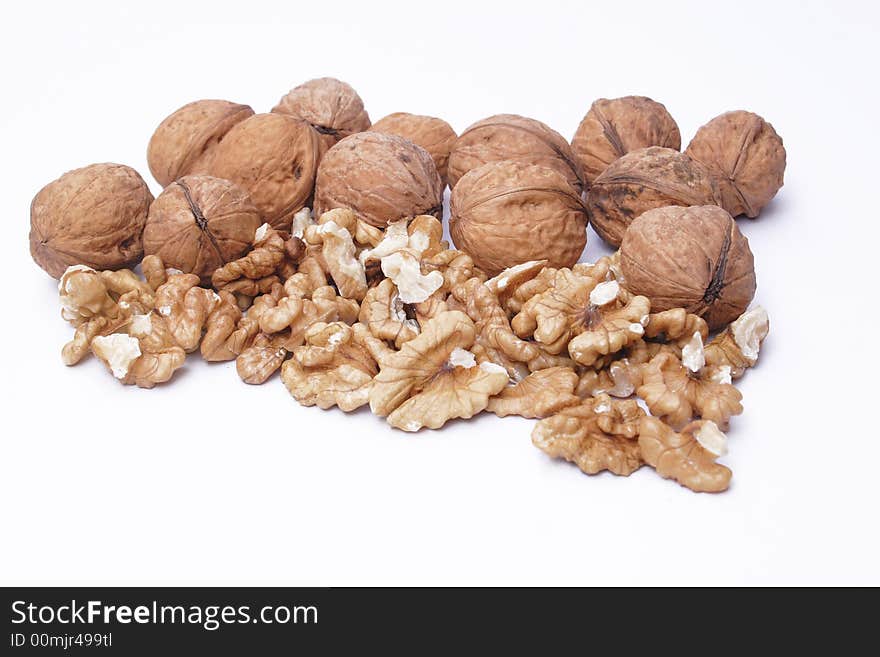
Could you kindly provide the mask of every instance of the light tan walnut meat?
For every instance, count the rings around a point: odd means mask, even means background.
[[[439,118],[412,114],[404,112],[398,112],[386,116],[371,126],[370,130],[397,135],[411,141],[424,149],[431,155],[444,186],[447,182],[447,169],[449,156],[458,136],[447,122]]]
[[[30,212],[30,252],[35,262],[54,278],[59,278],[70,265],[83,264],[96,269],[117,269],[136,264],[143,255],[142,236],[149,206],[153,199],[148,187],[138,173],[129,167],[117,164],[94,164],[67,173],[42,188],[32,200]]]
[[[490,399],[487,410],[501,417],[516,415],[528,418],[542,418],[555,413],[566,407],[581,403],[581,399],[573,393],[578,381],[578,376],[574,371],[566,367],[552,367],[532,373],[517,383],[507,387],[496,396]]]
[[[426,322],[420,335],[404,344],[400,350],[379,358],[380,371],[374,380],[370,394],[370,407],[375,414],[386,417],[392,426],[407,431],[417,431],[424,427],[437,429],[453,418],[469,418],[485,409],[490,397],[501,391],[508,382],[508,375],[503,368],[488,362],[478,364],[473,354],[467,350],[473,343],[477,333],[473,323],[463,312],[447,311]]]
[[[345,138],[327,152],[319,167],[315,192],[315,209],[318,214],[336,208],[349,208],[363,221],[380,228],[391,222],[424,214],[442,218],[442,204],[443,186],[435,165],[428,152],[402,137],[378,132],[363,132]]]
[[[211,277],[213,286],[218,290],[225,290],[254,296],[265,292],[259,282],[274,276],[286,258],[285,240],[282,234],[264,223],[253,233],[253,249],[241,258],[228,263],[214,271]]]
[[[638,442],[643,459],[665,478],[671,478],[689,489],[699,492],[721,492],[728,488],[732,474],[730,469],[716,462],[717,458],[727,453],[726,437],[712,421],[699,421],[690,423],[678,433],[655,417],[644,417],[641,421]]]
[[[479,121],[466,129],[456,141],[449,158],[448,174],[450,187],[454,188],[462,177],[470,171],[488,163],[506,160],[547,167],[559,173],[578,194],[583,191],[583,180],[581,168],[570,146],[562,136],[540,121],[512,114],[500,114]]]
[[[363,333],[357,333],[349,326],[340,322],[314,324],[305,333],[305,344],[293,350],[292,358],[284,363],[281,374],[282,381],[296,400],[306,406],[316,405],[324,410],[336,405],[342,410],[348,412],[367,404],[372,381],[378,370],[376,362],[368,348],[358,342]]]
[[[367,291],[367,285],[365,269],[356,256],[356,247],[353,236],[346,227],[340,225],[331,219],[321,223],[315,232],[321,241],[321,253],[330,275],[339,291],[341,296],[359,301],[363,299]]]
[[[208,174],[234,182],[246,190],[265,221],[276,228],[288,230],[294,215],[308,204],[314,189],[317,167],[325,148],[318,135],[307,123],[282,114],[256,114],[235,125],[217,146]]]
[[[744,215],[755,218],[764,206],[768,204],[782,186],[786,161],[786,152],[781,138],[769,123],[756,114],[741,110],[722,114],[700,128],[685,151],[689,156],[705,165],[718,179],[722,205],[732,216]]]
[[[670,342],[682,347],[692,341],[694,334],[698,333],[704,342],[709,336],[708,324],[700,317],[689,313],[681,307],[668,310],[651,314],[645,327],[645,338],[656,341]]]
[[[308,81],[294,88],[279,101],[271,112],[289,115],[307,122],[318,133],[326,148],[329,148],[342,139],[352,134],[366,130],[370,127],[370,119],[358,94],[349,84],[333,78],[325,77]]]
[[[613,246],[619,246],[629,225],[641,214],[651,209],[668,206],[688,206],[721,205],[721,197],[715,179],[706,167],[678,151],[660,147],[650,147],[629,152],[611,164],[596,178],[587,195],[586,202],[590,223],[602,239]]]
[[[756,364],[762,344],[769,332],[769,317],[762,307],[758,306],[744,313],[705,346],[705,360],[708,367],[727,372],[732,379],[740,378],[746,370]]]
[[[584,473],[593,474],[606,470],[618,475],[627,476],[641,467],[642,463],[638,441],[640,421],[645,415],[634,400],[612,400],[605,394],[563,409],[554,415],[538,422],[532,433],[532,443],[553,458],[562,458],[577,465]]]
[[[199,277],[193,274],[176,274],[169,277],[165,284],[159,287],[155,296],[156,311],[165,319],[167,327],[177,344],[187,352],[195,351],[199,346],[207,319],[221,299],[213,290],[199,287]]]
[[[159,256],[167,266],[199,276],[200,280],[207,283],[216,269],[244,255],[251,247],[254,235],[261,222],[259,213],[245,190],[228,181],[202,175],[182,177],[169,185],[152,203],[144,231],[144,249],[146,254]]]
[[[628,96],[620,98],[596,100],[582,120],[572,140],[572,149],[582,168],[585,180],[588,186],[614,161],[631,151],[652,146],[658,146],[677,150],[681,149],[681,136],[677,124],[662,104],[641,96]]]
[[[283,334],[268,335],[264,333],[260,333],[254,338],[253,342],[240,353],[236,360],[236,368],[240,378],[246,383],[253,385],[260,385],[281,368],[289,353],[285,346],[287,335]]]
[[[175,371],[183,365],[186,355],[184,350],[177,345],[163,318],[151,312],[145,315],[133,315],[128,324],[126,333],[115,333],[95,337],[91,343],[92,352],[108,367],[115,378],[128,385],[134,384],[143,388],[151,388],[170,379]]]
[[[200,351],[203,358],[209,362],[216,362],[234,360],[239,354],[230,348],[229,339],[242,317],[242,313],[237,304],[234,296],[230,293],[221,291],[218,295],[219,299],[205,321],[205,332],[200,344]]]
[[[368,291],[360,307],[359,314],[359,321],[368,327],[371,334],[379,339],[393,342],[398,349],[406,342],[417,336],[420,331],[419,324],[414,317],[410,317],[407,312],[407,306],[401,300],[396,287],[392,280],[386,278]]]
[[[208,171],[215,152],[215,146],[222,140],[232,127],[254,114],[253,109],[249,106],[223,100],[198,100],[183,106],[164,119],[153,134],[147,149],[147,159],[150,170],[157,182],[164,187],[184,176]]]
[[[669,207],[648,211],[635,220],[628,230],[621,246],[621,265],[629,292],[648,297],[655,312],[681,308],[704,319],[711,331],[722,328],[742,314],[753,298],[756,288],[754,261],[747,239],[743,236],[732,217],[724,210],[715,206]]]
[[[642,364],[634,362],[629,357],[623,357],[598,370],[591,368],[584,368],[580,375],[575,392],[579,397],[595,396],[605,394],[619,398],[626,398],[631,396],[642,382]]]
[[[533,260],[508,268],[486,281],[486,285],[496,297],[501,305],[510,313],[509,302],[520,287],[533,280],[546,269],[547,260]]]
[[[560,173],[551,168],[512,161],[502,161],[487,164],[469,171],[454,188],[451,198],[450,234],[456,246],[472,257],[475,265],[493,277],[509,267],[533,260],[547,260],[552,267],[568,267],[577,262],[586,243],[586,211],[579,194]]]

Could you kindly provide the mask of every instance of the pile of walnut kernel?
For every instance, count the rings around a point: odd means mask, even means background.
[[[705,126],[682,154],[678,127],[662,105],[641,97],[596,101],[570,144],[546,125],[520,116],[500,114],[476,123],[459,136],[441,119],[398,113],[372,125],[357,94],[347,84],[324,77],[294,88],[268,115],[228,101],[198,101],[182,107],[159,125],[147,153],[152,173],[166,189],[155,199],[134,169],[102,163],[69,172],[40,191],[31,207],[31,253],[40,266],[57,278],[63,317],[76,331],[61,353],[67,366],[94,354],[120,382],[147,388],[169,381],[193,351],[209,362],[235,361],[239,377],[248,384],[262,384],[277,375],[299,404],[349,412],[364,406],[399,430],[412,432],[487,412],[537,419],[531,442],[550,456],[568,460],[590,475],[605,471],[626,476],[645,465],[695,491],[718,492],[728,488],[732,472],[715,461],[725,454],[728,422],[743,411],[735,381],[756,363],[770,323],[762,307],[748,309],[755,292],[753,255],[732,217],[756,215],[781,186],[786,153],[772,126],[747,111],[724,114]],[[618,251],[593,263],[579,263],[588,221]],[[447,182],[453,189],[449,230],[460,251],[443,240],[442,191]]]

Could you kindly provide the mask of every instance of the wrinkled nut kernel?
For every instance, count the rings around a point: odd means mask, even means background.
[[[619,398],[626,398],[631,396],[642,381],[642,365],[633,362],[627,357],[611,362],[608,366],[598,371],[587,367],[581,374],[575,392],[580,397],[594,396],[605,394]]]
[[[109,315],[114,313],[116,308],[116,302],[110,295],[104,281],[98,272],[91,268],[84,265],[70,265],[60,277],[58,286],[60,303],[62,307],[62,317],[75,326],[82,322],[99,315]]]
[[[153,198],[146,184],[137,172],[129,167],[117,164],[94,164],[66,173],[40,190],[33,199],[30,210],[30,252],[35,262],[54,278],[59,278],[70,265],[82,264],[98,269],[117,269],[138,263],[143,254],[142,236],[148,210]]]
[[[508,300],[521,286],[537,277],[545,268],[547,264],[547,260],[533,260],[508,268],[486,281],[487,288],[495,295],[502,306],[506,306]]]
[[[625,303],[615,297],[613,301],[600,305],[593,303],[591,294],[591,303],[585,312],[583,323],[584,330],[572,339],[568,346],[569,355],[578,364],[587,366],[592,365],[600,358],[617,352],[640,339],[644,333],[643,318],[649,313],[650,303],[645,296],[633,296]],[[598,285],[611,285],[611,282]]]
[[[254,235],[261,222],[259,213],[244,189],[228,181],[202,175],[182,177],[169,185],[151,205],[144,232],[144,249],[146,254],[159,256],[166,266],[197,275],[203,282],[208,282],[216,269],[244,255],[251,246]]]
[[[769,331],[769,318],[765,309],[759,306],[744,313],[705,346],[705,358],[707,366],[720,369],[727,368],[727,373],[734,379],[740,378],[748,368],[754,366],[757,361],[761,346]]]
[[[698,334],[703,341],[708,338],[709,332],[707,323],[699,316],[689,313],[682,308],[675,308],[668,310],[651,314],[645,326],[645,338],[653,340],[660,340],[673,343],[682,347],[693,339],[694,334]]]
[[[151,137],[147,151],[147,160],[151,173],[158,183],[165,187],[183,176],[207,172],[215,152],[215,146],[222,140],[232,127],[253,115],[254,111],[249,106],[222,100],[198,100],[183,106],[164,119]]]
[[[579,194],[560,173],[551,168],[512,161],[493,162],[471,170],[458,182],[451,195],[450,233],[456,247],[470,255],[477,267],[494,276],[509,267],[535,260],[547,260],[552,267],[569,267],[576,263],[586,244],[586,212]]]
[[[527,164],[544,166],[558,172],[579,195],[583,190],[583,178],[581,168],[569,144],[562,136],[540,121],[512,114],[500,114],[482,120],[468,127],[456,141],[449,157],[448,175],[450,187],[454,188],[465,174],[488,163],[507,160]]]
[[[183,365],[186,355],[183,349],[177,345],[167,328],[163,319],[151,312],[146,318],[135,316],[130,325],[128,334],[116,333],[104,336],[96,336],[91,342],[92,352],[108,367],[115,378],[128,385],[134,384],[143,388],[153,388],[156,384],[168,381],[176,370]]]
[[[165,318],[167,327],[177,344],[187,352],[191,352],[198,348],[207,319],[221,299],[216,292],[198,286],[199,280],[197,276],[190,274],[171,275],[167,282],[156,291],[156,307],[160,315]]]
[[[236,361],[236,369],[243,382],[253,385],[261,385],[279,369],[287,358],[289,352],[282,344],[287,336],[281,335],[271,336],[261,333],[256,336],[251,345],[242,350]]]
[[[579,125],[572,140],[572,149],[581,166],[587,185],[591,184],[612,162],[632,151],[653,146],[665,147],[678,151],[681,147],[681,136],[677,124],[663,105],[646,97],[628,96],[620,98],[596,100]]]
[[[721,198],[721,205],[733,216],[745,215],[752,218],[757,216],[763,207],[767,205],[782,186],[786,161],[786,153],[782,140],[770,124],[756,114],[741,110],[722,114],[700,128],[686,150],[687,155],[705,165],[717,177]]]
[[[205,325],[205,332],[200,344],[200,351],[203,358],[209,362],[216,362],[232,360],[236,358],[238,354],[230,349],[229,340],[242,316],[242,312],[237,305],[234,295],[227,292],[221,291],[218,295],[220,300],[208,316]]]
[[[671,478],[687,488],[699,492],[721,492],[728,488],[732,473],[730,469],[714,461],[726,452],[726,438],[712,421],[698,421],[690,423],[678,433],[655,417],[644,417],[641,421],[638,442],[644,461],[653,467],[663,478]]]
[[[621,246],[621,262],[628,291],[648,297],[655,312],[681,308],[704,319],[711,331],[725,326],[743,313],[753,298],[756,288],[754,261],[747,239],[743,236],[732,217],[722,209],[714,206],[690,207],[667,207],[649,211],[635,220],[628,230]]]
[[[420,331],[419,324],[415,319],[408,316],[406,306],[401,300],[396,287],[391,279],[384,279],[379,284],[368,291],[360,307],[359,316],[359,321],[367,327],[372,335],[379,339],[393,342],[398,349],[406,342],[417,336]]]
[[[267,224],[262,224],[253,232],[253,249],[245,255],[238,259],[228,263],[214,271],[211,277],[212,284],[217,290],[233,287],[232,291],[240,291],[246,294],[259,295],[257,282],[273,276],[283,262],[286,255],[285,242],[282,235]]]
[[[307,122],[318,134],[328,149],[340,140],[352,134],[366,130],[370,127],[370,120],[360,97],[350,85],[334,78],[325,77],[308,81],[294,88],[279,101],[271,112],[289,115]]]
[[[380,228],[399,220],[425,214],[441,218],[443,186],[435,165],[428,152],[402,137],[378,132],[362,132],[347,137],[327,151],[318,169],[315,191],[315,211],[319,214],[335,208],[350,208],[360,220]]]
[[[421,147],[431,155],[444,186],[447,182],[447,170],[449,155],[457,139],[456,133],[446,121],[434,117],[398,112],[389,115],[379,120],[371,126],[369,130],[397,135],[406,139]]]
[[[602,239],[613,246],[619,246],[629,225],[645,211],[666,206],[691,206],[720,205],[721,199],[714,176],[703,165],[675,150],[659,147],[650,147],[629,152],[611,164],[595,179],[586,197],[586,206],[591,224]]]
[[[367,291],[366,275],[364,267],[355,256],[356,248],[352,235],[346,228],[340,226],[331,220],[321,224],[318,231],[322,239],[322,253],[330,274],[341,296],[359,301],[363,299]]]
[[[618,475],[627,476],[641,467],[642,463],[638,441],[640,421],[646,415],[634,400],[612,400],[606,395],[601,395],[566,408],[553,415],[538,422],[532,433],[532,443],[553,458],[562,458],[577,465],[584,473],[593,474],[606,470]]]
[[[579,377],[568,367],[552,367],[532,373],[517,383],[504,389],[500,393],[489,400],[487,410],[501,417],[516,415],[528,418],[542,418],[555,413],[568,406],[579,404],[581,400],[574,393]]]

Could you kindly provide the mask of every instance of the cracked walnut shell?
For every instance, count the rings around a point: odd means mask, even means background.
[[[655,417],[645,417],[641,420],[638,442],[644,461],[653,467],[662,477],[673,479],[685,487],[698,492],[721,492],[728,488],[732,473],[730,469],[716,462],[717,458],[726,454],[726,437],[712,421],[698,421],[690,423],[678,433]]]
[[[82,264],[97,269],[118,269],[137,263],[143,255],[142,235],[149,207],[154,197],[139,174],[127,165],[109,164],[95,164],[68,172],[41,189],[32,200],[30,211],[30,252],[35,262],[54,278],[60,278],[68,266]]]
[[[369,130],[397,135],[406,139],[423,148],[431,155],[444,186],[447,184],[447,170],[450,153],[456,142],[457,136],[452,127],[445,121],[439,118],[429,116],[417,115],[404,112],[397,112],[384,117],[372,125]]]
[[[723,327],[743,313],[753,298],[756,288],[754,261],[748,242],[728,213],[718,206],[678,207],[673,206],[648,211],[635,220],[625,235],[621,248],[621,265],[629,292],[649,297],[654,312],[680,308],[703,318],[711,331]]]
[[[589,185],[614,161],[631,151],[652,146],[666,147],[678,151],[681,147],[681,136],[677,124],[663,105],[649,98],[640,96],[627,96],[621,98],[596,100],[579,125],[572,140],[572,149],[582,168],[585,181]]]
[[[576,263],[586,244],[586,212],[578,192],[556,171],[546,167],[510,161],[490,163],[470,171],[458,182],[451,195],[450,233],[456,247],[470,255],[475,265],[493,277],[504,269],[533,260],[547,260],[550,267],[568,267]]]
[[[255,233],[261,222],[259,214],[245,190],[229,181],[202,175],[182,177],[170,185],[158,196],[151,206],[144,231],[144,247],[146,254],[159,256],[166,265],[197,276],[202,281],[207,283],[216,269],[244,255],[251,247]]]

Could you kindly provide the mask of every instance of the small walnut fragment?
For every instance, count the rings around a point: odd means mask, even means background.
[[[765,309],[759,306],[746,312],[733,322],[705,346],[705,360],[708,367],[718,370],[726,370],[732,379],[740,378],[746,370],[756,364],[762,344],[769,332],[769,318]]]
[[[216,292],[198,286],[200,278],[194,274],[173,274],[156,292],[155,300],[157,312],[165,318],[168,329],[178,344],[188,353],[198,348],[206,321],[220,299]]]
[[[240,353],[236,360],[236,368],[240,378],[246,383],[253,385],[259,385],[263,383],[280,369],[290,352],[283,346],[288,336],[284,334],[269,335],[261,333],[254,338],[253,342]]]
[[[698,492],[721,492],[728,488],[732,474],[730,469],[716,462],[717,458],[726,454],[726,438],[713,421],[698,421],[688,424],[678,433],[655,417],[645,417],[641,420],[638,442],[644,461],[656,469],[661,476],[673,479],[685,487]]]
[[[631,396],[642,382],[642,365],[633,361],[626,356],[617,360],[612,361],[608,366],[598,370],[588,367],[581,372],[575,392],[580,397],[594,396],[604,394],[619,398],[626,398]]]
[[[617,352],[641,338],[644,333],[644,321],[650,310],[650,303],[646,297],[622,294],[622,289],[615,280],[597,284],[590,293],[590,304],[584,315],[584,330],[569,342],[568,351],[573,360],[582,365],[593,365],[600,358]]]
[[[242,316],[242,312],[238,307],[235,297],[231,293],[225,292],[218,293],[219,300],[205,321],[205,332],[200,344],[200,351],[203,358],[209,362],[216,362],[232,360],[236,358],[238,354],[230,349],[229,340]]]
[[[634,400],[613,400],[605,394],[564,409],[552,416],[539,421],[532,432],[532,443],[551,457],[564,459],[575,464],[585,473],[594,474],[606,470],[618,475],[627,476],[641,467],[642,463],[638,441],[640,421],[646,415]]]
[[[401,300],[396,287],[392,280],[386,278],[368,291],[360,307],[359,316],[359,321],[367,326],[369,330],[376,338],[393,342],[398,349],[406,342],[417,336],[420,331],[419,323],[415,319],[408,316],[406,306]]]
[[[527,418],[542,418],[555,413],[566,407],[581,403],[580,398],[573,393],[578,381],[578,376],[574,371],[566,367],[552,367],[532,373],[514,385],[507,387],[496,396],[490,399],[487,410],[499,416],[517,415]]]
[[[115,378],[128,385],[134,384],[143,388],[151,388],[170,379],[175,371],[183,365],[186,357],[185,351],[177,345],[163,318],[152,312],[146,315],[133,315],[127,327],[128,333],[114,333],[107,335],[96,336],[91,343],[92,352],[109,368]]]
[[[224,265],[212,273],[211,280],[215,289],[253,296],[266,292],[263,281],[273,278],[278,281],[276,273],[286,258],[285,238],[281,233],[267,224],[263,224],[255,230],[253,237],[253,249],[242,257]]]
[[[684,308],[675,308],[668,310],[650,314],[645,329],[645,338],[648,339],[674,343],[680,347],[692,341],[694,334],[699,333],[703,342],[708,338],[709,332],[706,322],[699,316],[689,313]]]

